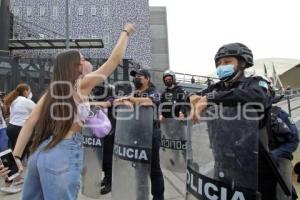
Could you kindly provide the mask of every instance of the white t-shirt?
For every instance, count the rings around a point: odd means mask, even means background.
[[[31,100],[25,97],[21,96],[19,96],[13,101],[10,107],[10,116],[9,123],[13,125],[19,126],[23,126],[26,120],[34,108],[36,104]]]
[[[3,116],[3,113],[1,108],[3,105],[4,104],[0,101],[1,106],[0,107],[0,129],[6,128],[7,127],[6,124],[5,120]]]

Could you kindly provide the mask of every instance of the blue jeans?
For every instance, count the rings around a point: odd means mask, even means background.
[[[8,149],[8,138],[6,128],[2,128],[1,130],[0,128],[0,152],[4,151],[4,150]]]
[[[83,138],[81,134],[77,133],[70,139],[65,139],[49,150],[44,150],[44,147],[50,142],[51,138],[43,142],[35,152],[30,156],[28,164],[27,172],[25,179],[22,197],[23,200],[60,200],[76,200],[80,186],[80,179],[83,163],[83,148],[82,144]]]

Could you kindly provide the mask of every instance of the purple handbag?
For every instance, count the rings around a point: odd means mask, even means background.
[[[92,132],[96,137],[101,138],[102,138],[109,134],[112,128],[111,122],[107,116],[107,109],[98,109],[94,115],[87,118],[86,122],[88,126],[92,131]]]

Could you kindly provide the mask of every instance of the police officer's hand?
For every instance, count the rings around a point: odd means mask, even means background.
[[[199,100],[200,102],[201,96],[197,95],[191,95],[189,98],[191,105],[191,109],[190,116],[191,120],[195,123],[198,122],[196,112],[196,104]]]
[[[153,104],[151,100],[149,99],[150,100],[146,100],[142,99],[142,100],[138,102],[138,105],[143,106],[153,106]]]
[[[125,101],[130,101],[130,97],[120,97],[122,98],[115,99],[113,103],[113,104],[117,103],[115,104],[121,104]]]
[[[193,105],[197,103],[201,98],[201,96],[197,95],[191,95],[189,98],[191,104]]]
[[[198,121],[198,116],[196,114],[196,110],[193,105],[191,106],[190,119],[191,119],[193,123],[197,123]]]
[[[207,96],[202,96],[201,98],[196,104],[197,113],[200,115],[207,107],[208,101]]]
[[[195,123],[199,122],[200,116],[202,112],[206,109],[208,101],[207,98],[207,96],[205,96],[201,97],[196,99],[196,97],[193,105],[192,103],[191,113],[191,117],[190,115],[192,121]]]
[[[111,101],[102,101],[98,102],[90,102],[90,105],[92,105],[96,107],[97,108],[108,108],[112,106],[110,102]]]
[[[163,122],[165,119],[162,114],[161,116],[160,114],[159,118],[160,122]]]
[[[185,118],[184,113],[180,111],[179,114],[178,120],[179,119],[180,120],[184,120]]]
[[[133,111],[133,104],[130,100],[130,97],[121,97],[123,98],[115,99],[113,103],[115,106],[122,105],[128,106],[131,111]]]

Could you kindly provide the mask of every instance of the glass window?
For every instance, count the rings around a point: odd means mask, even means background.
[[[27,14],[27,17],[31,17],[32,15],[32,7],[31,6],[27,6],[26,10]]]
[[[53,17],[55,20],[58,16],[58,8],[59,7],[55,6],[53,8]]]
[[[46,12],[46,8],[44,6],[40,6],[40,15],[41,17],[45,16]]]
[[[111,41],[110,36],[108,33],[107,35],[104,35],[103,38],[104,47],[105,45],[106,47],[110,45],[110,39]]]
[[[91,14],[92,16],[96,16],[97,11],[95,6],[92,6],[91,9]]]
[[[19,16],[19,11],[20,13],[19,7],[15,7],[14,6],[13,11],[14,16]]]
[[[79,7],[78,9],[79,13],[79,16],[82,16],[83,14],[83,7]]]
[[[107,17],[108,15],[109,17],[109,8],[108,7],[104,7],[103,10],[103,16]]]

